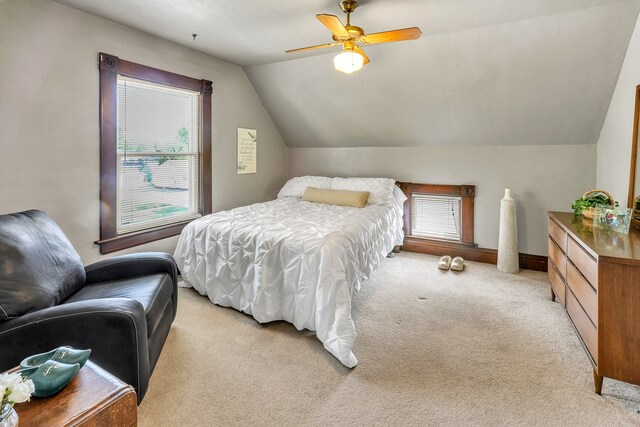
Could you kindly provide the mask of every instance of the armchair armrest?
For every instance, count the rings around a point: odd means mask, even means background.
[[[169,275],[177,286],[177,267],[172,256],[166,253],[154,252],[148,252],[123,255],[99,261],[95,263],[85,266],[86,278],[86,284],[123,279],[138,276],[165,272]]]
[[[136,389],[139,399],[146,392],[150,371],[146,324],[144,308],[138,301],[121,298],[107,298],[98,300],[89,300],[63,304],[34,312],[0,324],[0,372],[16,366],[25,357],[64,345],[69,345],[76,348],[90,348],[92,352],[90,359]]]
[[[85,267],[86,277],[86,284],[88,284],[118,280],[139,276],[160,273],[167,273],[171,278],[173,285],[173,294],[172,298],[173,306],[174,320],[177,312],[178,293],[177,268],[174,258],[170,254],[158,252],[145,252],[118,256],[96,262]]]

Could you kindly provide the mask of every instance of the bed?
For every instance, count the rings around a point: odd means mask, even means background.
[[[211,214],[191,222],[180,235],[175,253],[175,258],[187,287],[192,287],[217,305],[234,308],[253,316],[260,323],[283,320],[293,324],[297,329],[314,331],[326,349],[347,367],[355,367],[358,361],[352,350],[356,338],[355,326],[351,316],[351,302],[361,285],[395,246],[402,244],[403,236],[402,225],[403,205],[406,198],[392,179],[374,178],[297,177],[287,181],[275,200]],[[370,191],[368,202],[364,209],[303,201],[301,197],[307,187],[330,189]]]

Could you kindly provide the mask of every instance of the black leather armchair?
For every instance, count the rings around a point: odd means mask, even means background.
[[[25,357],[63,345],[92,349],[91,360],[136,389],[139,404],[147,389],[150,376],[155,366],[176,314],[177,304],[177,269],[172,256],[160,253],[143,253],[119,256],[83,267],[80,258],[62,231],[45,212],[33,210],[0,216],[0,372],[15,366]]]

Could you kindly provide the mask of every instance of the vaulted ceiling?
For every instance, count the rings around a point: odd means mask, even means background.
[[[362,0],[351,21],[369,33],[418,25],[424,33],[419,40],[366,47],[371,63],[350,76],[334,71],[332,59],[338,48],[293,55],[283,54],[288,49],[330,42],[330,34],[315,18],[316,13],[342,14],[335,0],[247,0],[239,1],[217,0],[56,0],[65,4],[158,36],[242,66],[288,146],[344,147],[364,146],[592,144],[597,141],[638,14],[639,0]],[[194,42],[191,33],[199,34]]]

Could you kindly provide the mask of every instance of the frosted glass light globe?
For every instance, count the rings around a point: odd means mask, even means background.
[[[334,66],[336,70],[349,74],[362,68],[364,61],[363,56],[356,52],[349,50],[348,51],[344,51],[337,55],[334,59]]]

